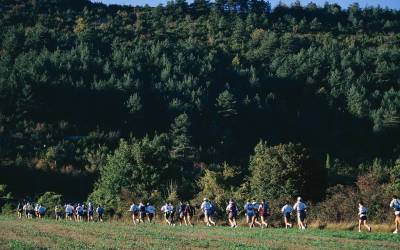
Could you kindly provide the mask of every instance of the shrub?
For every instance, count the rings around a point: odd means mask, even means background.
[[[4,214],[11,214],[15,212],[16,210],[15,211],[16,207],[10,202],[6,202],[1,208],[0,212]]]
[[[60,205],[62,204],[63,196],[54,192],[46,192],[41,196],[39,197],[38,202],[38,203],[47,208],[47,212],[46,214],[47,216],[54,215],[54,209],[56,205]]]
[[[358,220],[358,203],[361,199],[368,209],[368,213],[369,219],[378,222],[388,221],[390,213],[389,203],[391,199],[391,193],[390,192],[391,182],[382,182],[381,174],[373,170],[363,175],[359,176],[354,186],[337,185],[328,189],[327,192],[327,198],[322,202],[317,205],[316,209],[312,209],[312,218],[329,222],[346,222]]]
[[[251,174],[249,178],[252,194],[259,199],[263,198],[274,199],[285,198],[289,199],[294,196],[302,194],[303,195],[315,199],[321,198],[326,183],[325,168],[316,164],[311,157],[308,151],[299,144],[282,144],[275,146],[268,146],[266,142],[261,141],[254,149],[254,154],[250,158],[250,168]]]

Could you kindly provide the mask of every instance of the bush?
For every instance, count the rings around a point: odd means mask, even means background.
[[[164,134],[162,135],[157,135],[152,138],[146,137],[141,140],[135,140],[131,143],[121,140],[119,147],[115,150],[113,154],[108,156],[105,166],[100,171],[101,176],[95,186],[94,190],[89,199],[97,203],[101,203],[109,207],[115,207],[121,200],[121,191],[125,189],[133,193],[132,197],[141,197],[143,200],[149,198],[154,190],[161,190],[165,189],[168,180],[172,179],[171,175],[176,173],[169,164],[169,152],[167,146],[168,137]]]
[[[8,202],[4,204],[1,208],[0,212],[3,214],[13,214],[16,210],[16,208],[12,203]]]
[[[250,158],[250,168],[251,174],[249,178],[252,194],[259,199],[265,198],[270,199],[277,199],[284,198],[289,199],[300,194],[315,200],[321,198],[325,189],[326,178],[325,173],[325,168],[316,164],[311,157],[308,151],[299,144],[282,144],[275,146],[268,146],[266,142],[261,141],[254,149],[254,154]]]
[[[46,216],[54,216],[54,209],[56,205],[60,205],[62,204],[63,196],[54,192],[46,192],[41,196],[39,197],[38,202],[38,203],[47,208]]]
[[[371,171],[358,177],[357,181],[354,186],[337,185],[328,189],[327,192],[327,198],[322,202],[317,205],[316,209],[312,209],[312,218],[328,222],[343,222],[356,221],[358,218],[358,203],[361,199],[368,209],[368,215],[369,219],[380,223],[392,218],[390,217],[391,211],[389,207],[389,203],[391,199],[390,182],[382,182],[381,176],[382,175],[372,169]]]
[[[230,166],[225,163],[221,166],[214,166],[214,170],[208,169],[204,170],[204,173],[197,183],[201,191],[199,192],[194,201],[194,204],[200,205],[204,196],[210,199],[216,207],[217,211],[225,213],[226,204],[227,206],[229,199],[234,198],[238,202],[242,202],[241,197],[243,195],[239,195],[239,191],[243,191],[239,187],[241,179],[241,171],[236,167]]]

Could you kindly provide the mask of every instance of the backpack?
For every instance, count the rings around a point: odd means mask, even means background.
[[[231,212],[235,214],[237,213],[237,207],[235,203],[233,203],[230,208]]]
[[[395,204],[394,202],[394,210],[397,211],[395,212],[400,211],[400,201],[399,200],[396,200]]]
[[[210,214],[214,214],[215,212],[215,207],[211,204],[210,203],[210,207],[209,211],[210,209]]]
[[[269,205],[268,203],[264,203],[264,205],[262,207],[262,214],[263,216],[267,216],[268,215]]]

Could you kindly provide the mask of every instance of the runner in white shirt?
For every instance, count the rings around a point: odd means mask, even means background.
[[[39,204],[37,203],[35,206],[34,210],[35,214],[35,217],[39,217],[39,210],[38,212],[39,208]]]
[[[168,225],[173,225],[173,218],[172,220],[173,214],[173,209],[174,209],[172,205],[170,203],[166,203],[165,205],[161,207],[161,210],[164,214],[165,221],[166,221]]]
[[[299,229],[305,230],[306,229],[306,225],[305,221],[306,217],[306,209],[307,207],[305,203],[304,204],[301,197],[298,197],[297,200],[298,201],[294,204],[293,209],[297,211],[297,215],[298,225]]]
[[[371,228],[367,223],[367,213],[368,209],[365,207],[362,201],[361,202],[360,200],[358,210],[359,220],[359,224],[358,228],[360,233],[361,231],[361,226],[362,224],[367,228],[369,232],[371,232]]]
[[[72,221],[73,215],[73,207],[69,204],[67,204],[65,208],[66,221],[67,220],[68,220]]]
[[[395,195],[393,195],[392,201],[390,203],[390,207],[394,209],[395,219],[395,231],[392,233],[396,234],[398,233],[400,225],[400,199]]]
[[[285,227],[286,228],[290,228],[292,227],[291,218],[291,214],[293,210],[293,209],[291,205],[289,205],[289,202],[285,202],[287,203],[282,207],[281,211],[284,217]]]

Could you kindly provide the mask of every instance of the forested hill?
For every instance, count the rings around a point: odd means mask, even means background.
[[[271,145],[293,142],[302,144],[319,164],[325,165],[325,159],[348,168],[357,168],[358,164],[369,162],[378,157],[384,160],[394,160],[400,155],[400,11],[377,8],[362,9],[355,3],[346,10],[335,4],[301,6],[297,2],[290,6],[279,5],[273,10],[268,2],[257,0],[218,0],[214,3],[198,0],[191,4],[178,0],[159,7],[135,7],[111,6],[80,0],[2,0],[0,6],[0,162],[9,169],[26,167],[61,173],[97,173],[106,161],[106,156],[118,146],[120,138],[140,138],[165,133],[167,147],[175,161],[179,154],[183,164],[202,167],[225,162],[239,167],[244,175],[248,174],[249,156],[260,139]]]

